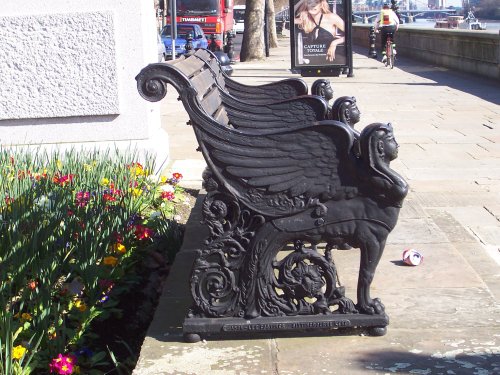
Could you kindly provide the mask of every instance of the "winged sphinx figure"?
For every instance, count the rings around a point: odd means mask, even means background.
[[[380,300],[370,296],[370,287],[388,235],[395,226],[402,203],[409,189],[403,178],[390,168],[390,162],[397,157],[398,146],[390,124],[377,123],[366,126],[359,134],[345,123],[331,120],[318,121],[305,116],[302,125],[293,116],[295,110],[300,117],[300,98],[294,102],[297,107],[289,111],[289,122],[273,115],[274,106],[248,106],[255,126],[250,125],[225,101],[229,123],[224,124],[207,114],[188,78],[174,68],[152,65],[137,77],[139,91],[147,100],[159,100],[165,95],[164,82],[171,83],[178,91],[188,114],[209,170],[204,177],[207,194],[203,204],[204,221],[211,231],[193,266],[190,285],[194,303],[190,317],[263,317],[341,313],[384,314],[384,307]],[[339,285],[331,251],[344,244],[360,249],[360,263],[357,291],[357,305],[345,297],[343,288]],[[318,244],[325,244],[324,254],[317,250]],[[284,249],[289,254],[282,258],[277,255]],[[281,111],[287,114],[287,104],[281,104]]]
[[[196,127],[195,131],[219,192],[224,191],[234,198],[238,205],[261,217],[261,225],[245,249],[244,272],[239,275],[238,293],[245,293],[235,298],[245,306],[246,317],[269,316],[280,313],[297,314],[305,306],[292,306],[291,302],[274,292],[280,284],[276,279],[273,264],[277,254],[288,243],[307,241],[314,245],[324,241],[329,249],[346,243],[361,250],[356,313],[379,314],[385,312],[380,300],[370,298],[370,286],[387,237],[396,224],[400,207],[408,189],[406,182],[388,166],[397,155],[397,144],[390,124],[373,124],[363,129],[359,138],[361,155],[357,156],[354,150],[354,135],[351,128],[341,122],[323,121],[303,128],[256,136],[217,127]],[[327,306],[339,296],[333,286],[321,299]],[[317,292],[302,297],[318,297]],[[312,306],[309,312],[317,311],[317,306]]]

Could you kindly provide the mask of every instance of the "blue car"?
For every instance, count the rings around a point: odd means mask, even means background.
[[[203,31],[200,26],[196,24],[178,23],[177,26],[177,37],[175,41],[175,55],[177,57],[186,53],[185,46],[187,42],[187,37],[190,33],[192,37],[192,43],[193,49],[200,48],[208,48],[208,41]],[[161,38],[165,46],[167,56],[167,60],[172,58],[171,25],[165,25],[161,32]]]

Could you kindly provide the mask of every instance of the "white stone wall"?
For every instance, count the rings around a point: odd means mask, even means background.
[[[0,143],[4,146],[40,144],[62,148],[71,146],[135,148],[148,150],[157,154],[160,161],[168,157],[168,135],[161,129],[159,104],[146,102],[137,93],[135,77],[144,66],[157,60],[156,33],[156,20],[153,0],[92,0],[78,1],[56,0],[34,1],[2,0],[0,15]]]

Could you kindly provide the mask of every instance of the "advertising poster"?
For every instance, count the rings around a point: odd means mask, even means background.
[[[292,44],[292,69],[299,70],[317,70],[323,68],[340,68],[349,66],[352,57],[349,35],[351,29],[350,0],[290,0],[290,9],[294,9],[290,16]]]

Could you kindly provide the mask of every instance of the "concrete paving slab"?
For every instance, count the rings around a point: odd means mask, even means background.
[[[275,366],[272,346],[273,342],[269,339],[253,340],[247,340],[243,343],[236,341],[211,341],[192,344],[164,342],[148,338],[145,342],[143,347],[147,349],[160,348],[158,355],[150,359],[142,358],[137,367],[135,373],[143,375],[165,375],[169,374],[176,375],[209,374],[220,375],[236,374],[240,375],[273,374]]]
[[[499,203],[500,196],[492,192],[480,192],[476,191],[468,192],[454,192],[446,188],[445,190],[440,192],[419,192],[418,197],[423,207],[440,207],[445,209],[452,207],[464,207],[479,206],[479,209],[487,203],[498,205]]]
[[[391,233],[389,239],[390,243],[397,243],[401,244],[414,243],[440,243],[447,242],[448,240],[444,233],[439,229],[433,221],[425,217],[423,218],[416,218],[412,219],[400,218],[396,227]]]
[[[442,244],[438,249],[434,246],[430,247],[424,243],[413,243],[413,248],[418,250],[424,257],[423,263],[416,267],[408,266],[402,262],[402,253],[407,248],[396,245],[387,245],[379,265],[373,284],[372,295],[382,298],[388,309],[391,304],[386,302],[387,295],[393,301],[399,298],[404,299],[406,294],[413,295],[413,291],[422,290],[431,290],[436,291],[448,288],[482,288],[486,287],[480,276],[470,265],[466,263],[458,250],[451,244]],[[334,253],[334,260],[338,270],[338,276],[346,290],[351,293],[348,297],[355,298],[356,287],[359,267],[359,250],[339,251]]]
[[[455,329],[428,330],[419,328],[408,318],[406,322],[408,329],[389,329],[388,334],[381,338],[365,337],[329,337],[277,339],[278,363],[279,374],[296,375],[316,375],[321,374],[352,375],[402,373],[409,374],[492,374],[500,372],[499,345],[499,333],[490,331],[486,328],[479,328],[469,335],[465,330]]]

